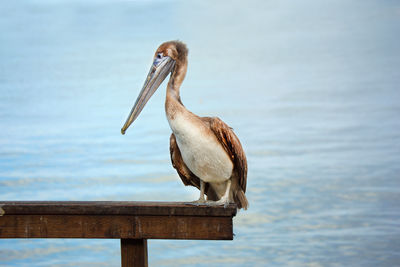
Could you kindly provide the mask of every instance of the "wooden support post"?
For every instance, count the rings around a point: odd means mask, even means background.
[[[147,243],[147,239],[121,239],[121,267],[148,267],[148,260]]]

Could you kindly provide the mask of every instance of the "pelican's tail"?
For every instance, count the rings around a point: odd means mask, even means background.
[[[238,209],[244,208],[242,209],[246,210],[249,206],[249,204],[244,192],[243,191],[241,188],[238,190],[237,190],[235,198],[235,202],[237,205]]]

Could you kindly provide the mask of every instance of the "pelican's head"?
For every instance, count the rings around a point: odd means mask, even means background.
[[[170,41],[162,44],[160,46],[156,51],[153,58],[153,62],[144,84],[134,105],[124,125],[121,130],[121,133],[124,134],[127,129],[133,122],[138,116],[144,107],[147,102],[168,75],[169,73],[174,72],[175,66],[179,65],[183,65],[186,61],[188,51],[185,44],[181,42],[177,41]]]

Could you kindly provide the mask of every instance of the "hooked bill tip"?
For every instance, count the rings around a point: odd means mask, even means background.
[[[125,131],[122,127],[121,132],[121,134],[124,135],[125,133]]]

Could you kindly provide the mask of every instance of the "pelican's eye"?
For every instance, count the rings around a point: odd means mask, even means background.
[[[158,53],[156,56],[155,60],[154,60],[153,64],[155,67],[159,65],[159,64],[162,60],[163,59],[163,55],[162,53]]]

